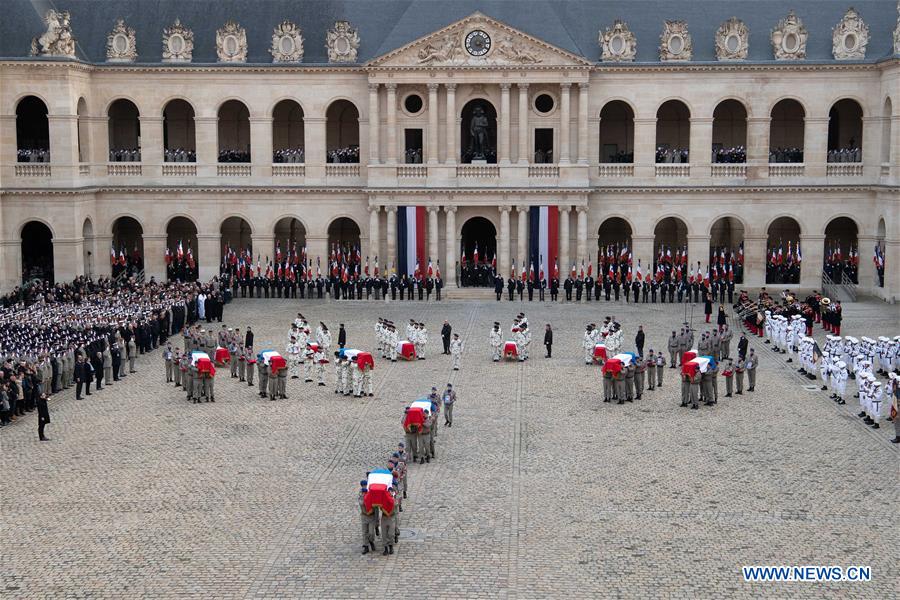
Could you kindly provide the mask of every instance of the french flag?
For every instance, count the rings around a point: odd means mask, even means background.
[[[550,264],[555,264],[558,259],[558,224],[559,214],[557,206],[532,206],[529,213],[530,229],[530,261],[532,265]]]
[[[426,213],[424,206],[406,206],[398,208],[397,223],[397,240],[398,268],[399,274],[414,275],[417,264],[425,264],[425,247]]]

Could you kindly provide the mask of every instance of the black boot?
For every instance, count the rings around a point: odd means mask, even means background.
[[[362,552],[363,555],[369,553],[369,546],[364,544]]]
[[[389,552],[389,554],[393,554],[394,553],[393,548],[393,544],[392,544],[388,546]]]
[[[383,553],[384,556],[387,556],[389,553],[389,546],[386,545],[384,548]]]

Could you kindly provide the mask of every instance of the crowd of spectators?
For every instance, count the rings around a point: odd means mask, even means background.
[[[536,150],[534,154],[534,163],[539,164],[546,164],[554,162],[553,152],[552,148],[546,150],[540,149]]]
[[[614,154],[608,155],[603,163],[629,163],[629,164],[634,162],[634,153],[632,152],[619,151]]]
[[[141,162],[141,150],[138,148],[118,148],[109,150],[109,162]]]
[[[712,163],[746,163],[746,149],[742,146],[731,148],[719,148],[712,153]]]
[[[20,148],[17,152],[17,162],[24,163],[50,163],[50,151],[46,148]]]
[[[656,153],[656,163],[689,163],[689,150],[686,148],[674,148],[658,147]]]
[[[286,148],[273,151],[273,163],[282,163],[301,164],[305,162],[305,153],[304,148]]]
[[[247,163],[251,162],[251,156],[249,151],[244,151],[236,149],[225,149],[218,152],[218,163]]]
[[[861,148],[855,147],[847,147],[849,148],[844,148],[829,150],[827,154],[827,163],[856,163],[861,162],[862,153]]]
[[[804,159],[803,150],[802,148],[791,147],[787,148],[778,147],[769,150],[769,163],[802,163]]]
[[[167,163],[192,163],[196,162],[196,150],[188,150],[178,147],[180,148],[166,148],[164,151],[164,161]]]
[[[334,149],[327,152],[327,163],[359,163],[360,155],[359,145],[354,145],[352,146]]]

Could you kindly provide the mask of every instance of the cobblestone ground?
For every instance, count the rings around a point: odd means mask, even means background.
[[[804,390],[804,381],[763,346],[757,391],[698,411],[680,409],[676,371],[666,369],[664,387],[622,407],[597,401],[599,370],[582,364],[580,346],[584,323],[615,314],[631,341],[640,322],[648,333],[647,348],[658,347],[684,316],[683,306],[606,304],[556,305],[456,301],[441,304],[304,302],[298,306],[311,322],[346,323],[351,347],[371,348],[376,317],[425,320],[431,332],[428,359],[414,363],[376,363],[374,399],[338,399],[331,390],[289,380],[288,399],[270,403],[220,370],[215,404],[193,405],[165,381],[159,352],[140,358],[139,372],[80,403],[68,391],[51,401],[50,443],[38,443],[33,414],[2,431],[2,591],[8,597],[596,598],[852,597],[887,598],[896,595],[897,452],[889,442],[893,426],[871,431],[854,416],[852,403],[839,408],[822,392]],[[361,555],[356,490],[364,471],[382,465],[402,435],[399,422],[403,404],[450,380],[460,393],[453,428],[439,431],[436,461],[410,467],[410,497],[401,516],[404,537],[393,556]],[[741,581],[741,565],[872,565],[873,581],[862,584],[751,584]],[[521,308],[538,334],[549,321],[555,329],[554,358],[545,360],[537,334],[529,362],[493,364],[488,358],[487,331],[495,319],[505,328]],[[226,307],[227,324],[255,329],[257,347],[281,346],[298,302],[245,300]],[[896,308],[874,303],[848,306],[845,331],[856,334],[899,331]],[[467,343],[462,372],[451,372],[450,357],[440,356],[438,329],[446,317]],[[696,306],[693,322],[700,327],[702,307]]]

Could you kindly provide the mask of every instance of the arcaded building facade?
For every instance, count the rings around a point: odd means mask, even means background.
[[[744,253],[743,285],[763,286],[772,249],[803,248],[799,288],[819,288],[826,256],[859,252],[859,290],[888,299],[900,297],[900,20],[896,0],[869,0],[852,9],[846,0],[748,1],[457,1],[213,2],[67,1],[40,15],[28,0],[8,0],[0,26],[0,291],[39,273],[61,280],[110,273],[110,251],[140,252],[147,276],[165,277],[166,248],[191,247],[203,280],[215,274],[226,248],[249,248],[264,258],[295,244],[324,261],[335,243],[355,246],[385,268],[397,263],[399,210],[423,206],[426,216],[414,235],[424,237],[424,260],[440,261],[446,284],[454,285],[457,264],[476,244],[504,275],[528,260],[531,207],[558,207],[553,253],[563,273],[582,261],[596,265],[599,248],[624,244],[647,272],[662,250],[686,251],[692,264],[709,262],[711,250]],[[886,265],[881,286],[873,260],[876,246]]]

